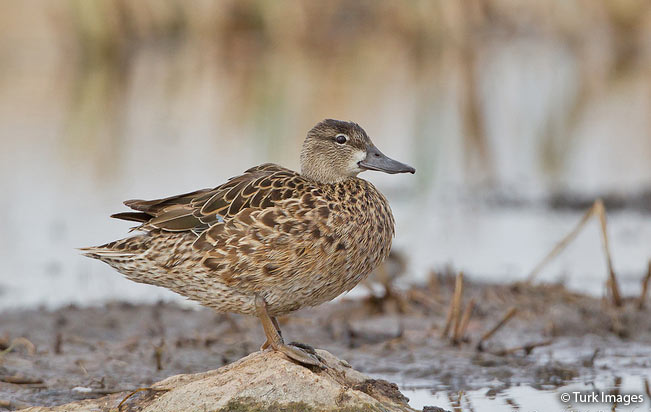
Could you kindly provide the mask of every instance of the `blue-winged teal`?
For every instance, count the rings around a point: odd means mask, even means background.
[[[274,164],[264,164],[253,168],[217,187],[156,200],[129,200],[124,203],[136,212],[115,213],[112,217],[141,223],[135,229],[145,233],[96,247],[82,249],[85,255],[105,262],[133,281],[165,287],[217,311],[256,315],[260,318],[267,338],[263,348],[271,347],[304,364],[319,365],[317,358],[298,347],[284,344],[275,317],[308,306],[320,305],[351,289],[367,276],[388,255],[394,234],[394,220],[387,199],[370,183],[356,176],[362,171],[375,170],[390,173],[416,172],[414,168],[387,157],[378,150],[363,129],[358,124],[328,119],[319,123],[309,131],[302,148],[300,174]]]

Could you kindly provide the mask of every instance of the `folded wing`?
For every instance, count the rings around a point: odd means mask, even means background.
[[[277,202],[297,196],[309,183],[297,173],[274,164],[265,164],[246,170],[242,175],[232,178],[227,182],[212,189],[205,189],[161,199],[149,200],[129,200],[123,203],[136,212],[125,212],[112,215],[114,218],[141,223],[135,230],[148,231],[157,229],[173,232],[189,231],[198,236],[211,227],[224,223],[240,212],[246,210],[254,211],[273,207]]]

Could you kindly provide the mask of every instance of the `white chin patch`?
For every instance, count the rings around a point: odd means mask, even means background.
[[[358,164],[358,163],[366,158],[366,152],[364,151],[357,151],[354,155],[349,167],[351,174],[357,174],[363,171],[365,169],[360,168]]]

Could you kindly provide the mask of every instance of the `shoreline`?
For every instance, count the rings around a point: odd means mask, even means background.
[[[489,388],[498,390],[518,385],[547,389],[586,380],[598,373],[629,374],[647,367],[644,360],[651,356],[651,319],[648,306],[640,311],[631,299],[620,308],[615,308],[606,300],[570,292],[560,285],[486,284],[466,280],[460,306],[465,308],[471,298],[474,302],[463,334],[454,343],[450,336],[442,337],[456,281],[451,274],[432,275],[428,283],[401,290],[389,285],[383,297],[349,298],[299,311],[279,319],[287,341],[300,341],[328,351],[345,360],[362,373],[396,382],[401,386],[453,391]],[[257,350],[265,337],[257,319],[235,315],[219,315],[207,309],[182,308],[172,303],[142,305],[112,303],[98,307],[82,308],[70,306],[51,311],[40,309],[5,312],[0,322],[0,349],[5,351],[0,359],[0,400],[18,405],[54,405],[140,387],[179,373],[196,373],[227,365]],[[517,308],[516,313],[478,349],[478,339],[503,319],[509,308]],[[30,343],[20,342],[7,351],[18,337]],[[7,377],[23,383],[7,383]]]

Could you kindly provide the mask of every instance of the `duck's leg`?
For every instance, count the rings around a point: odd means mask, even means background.
[[[317,354],[314,348],[310,345],[303,343],[294,341],[289,343],[290,346],[295,346],[306,351],[310,354],[315,356],[320,360],[322,360]],[[271,317],[272,322],[281,338],[282,338],[282,332],[280,328],[279,323],[276,317]],[[269,341],[266,340],[261,349],[266,349],[269,345]]]
[[[281,338],[282,340],[282,333],[280,329],[279,324],[276,318],[277,317],[270,317],[273,324]],[[269,347],[270,345],[270,343],[268,339],[267,339],[261,347],[261,350],[263,350]]]
[[[311,355],[305,351],[295,346],[286,345],[280,335],[279,331],[274,324],[273,318],[269,316],[264,298],[256,294],[255,301],[255,305],[257,314],[262,324],[266,336],[267,342],[264,342],[275,350],[281,352],[290,358],[302,364],[313,366],[324,367],[324,366],[316,357]]]

